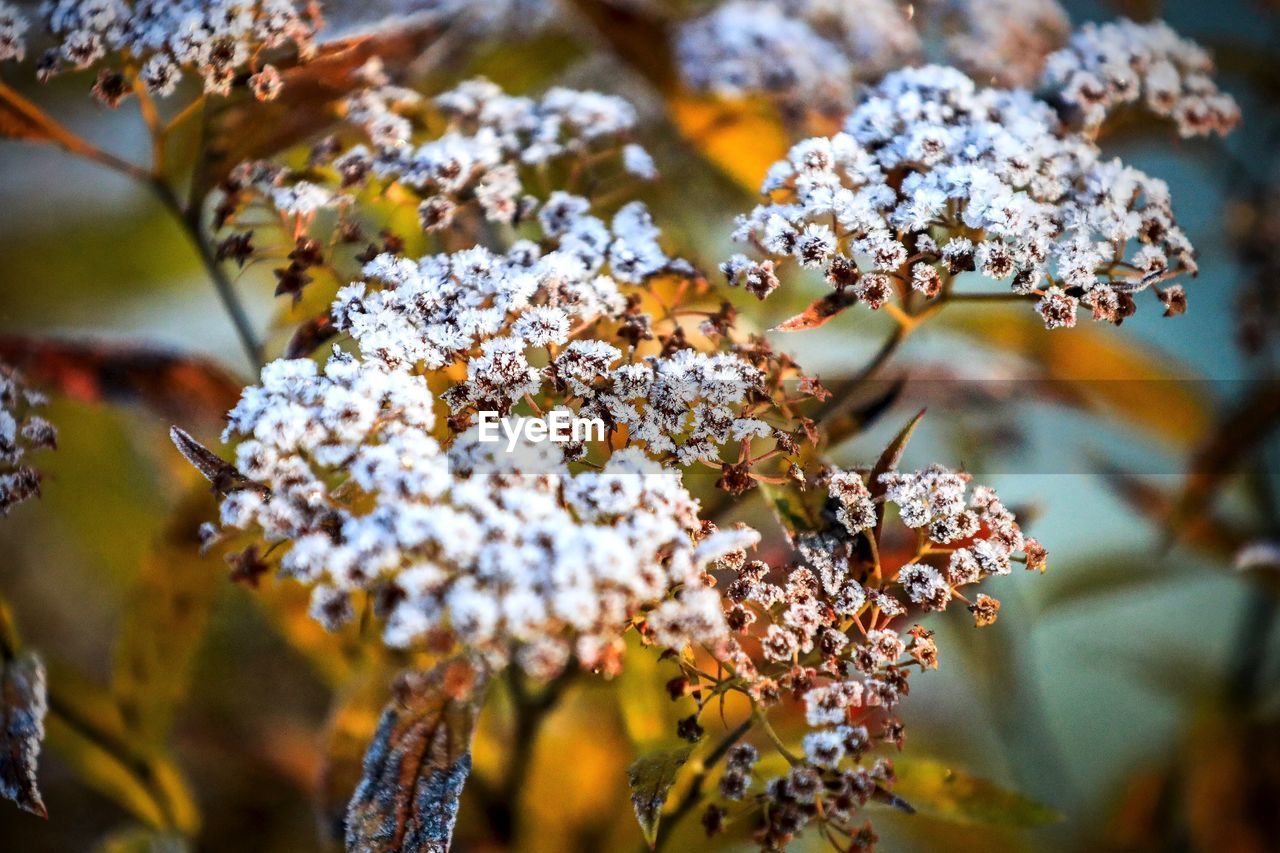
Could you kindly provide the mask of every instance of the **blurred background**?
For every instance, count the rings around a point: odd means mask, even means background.
[[[840,464],[868,463],[920,404],[932,407],[905,463],[962,465],[1034,519],[1030,530],[1051,549],[1050,573],[1000,578],[1001,620],[976,633],[961,611],[936,621],[943,666],[916,679],[903,708],[908,750],[954,764],[1053,807],[1063,820],[1034,828],[953,822],[878,809],[871,814],[886,850],[1156,849],[1271,850],[1280,846],[1279,638],[1273,629],[1277,566],[1235,567],[1242,546],[1277,542],[1274,343],[1280,250],[1280,9],[1261,1],[1134,3],[1066,3],[1073,22],[1159,15],[1216,53],[1222,87],[1240,100],[1245,123],[1226,141],[1176,141],[1167,130],[1123,126],[1101,141],[1106,152],[1169,182],[1178,216],[1201,255],[1187,315],[1165,320],[1149,306],[1118,328],[1095,326],[1048,334],[987,306],[954,306],[912,339],[887,374],[915,376],[892,411],[833,453]],[[199,850],[308,850],[321,848],[326,815],[315,797],[342,800],[351,785],[324,760],[330,750],[362,750],[362,695],[386,686],[349,679],[350,657],[306,625],[291,590],[231,584],[220,561],[198,559],[170,534],[176,517],[212,517],[214,504],[165,438],[196,398],[235,397],[235,386],[194,383],[159,407],[101,398],[100,389],[54,399],[45,415],[60,428],[59,450],[39,456],[44,495],[0,522],[0,590],[26,645],[38,649],[86,716],[152,668],[177,671],[165,757],[147,768],[141,788],[70,731],[51,731],[40,772],[49,821],[0,807],[0,850],[160,849],[165,839],[141,828],[197,815]],[[249,371],[191,243],[148,193],[123,178],[52,148],[0,143],[0,332],[110,345],[144,343],[213,361],[243,382]],[[659,96],[567,14],[513,41],[477,35],[455,67],[428,73],[425,92],[479,73],[520,92],[563,83],[632,97],[663,179],[643,193],[673,248],[709,269],[729,253],[733,213],[748,210],[755,196],[670,129]],[[624,776],[639,732],[678,714],[660,690],[669,673],[635,653],[619,686],[580,680],[539,738],[522,815],[526,849],[639,849]],[[85,98],[86,81],[73,75],[37,89],[26,68],[2,74],[74,130],[122,155],[144,159],[148,142],[134,110],[108,111]],[[852,309],[817,331],[772,338],[831,387],[865,364],[889,330],[886,317]],[[250,268],[235,285],[274,353],[307,313],[273,297],[270,270]],[[754,327],[767,330],[824,291],[820,281],[784,289],[765,304],[728,293]],[[499,764],[509,745],[500,701],[483,722],[476,771]],[[465,796],[455,850],[492,847]],[[694,849],[701,833],[690,824],[674,848]],[[743,517],[768,527],[764,506],[748,506]],[[196,422],[210,440],[219,425]]]

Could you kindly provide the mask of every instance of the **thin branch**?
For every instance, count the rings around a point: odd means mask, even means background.
[[[220,263],[201,233],[199,208],[185,209],[169,185],[159,178],[147,181],[160,201],[179,223],[197,252],[234,327],[243,349],[252,366],[257,369],[263,365],[263,349],[254,332],[248,315]]]

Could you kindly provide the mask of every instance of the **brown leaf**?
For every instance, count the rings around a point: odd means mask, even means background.
[[[44,734],[44,720],[47,710],[46,680],[42,663],[33,653],[27,652],[0,660],[0,795],[13,801],[23,810],[47,818],[47,812],[37,785],[36,772],[37,762]]]
[[[61,127],[31,102],[4,84],[0,83],[0,137],[35,142],[57,142],[61,131],[65,133]]]
[[[337,336],[338,332],[330,314],[327,312],[311,318],[300,325],[291,338],[287,346],[284,357],[290,359],[307,357],[327,341]]]
[[[251,489],[266,497],[271,493],[268,487],[244,476],[232,465],[198,442],[187,432],[176,426],[170,428],[170,438],[180,452],[213,486],[215,491],[222,495],[246,489]]]
[[[897,468],[903,452],[915,429],[923,417],[926,410],[922,408],[903,428],[884,450],[872,469],[870,475],[869,490],[873,499],[880,499],[886,493],[886,485],[880,482],[880,476]],[[876,506],[877,522],[874,531],[874,537],[878,542],[884,516],[885,506],[883,501],[878,501]]]
[[[657,751],[640,757],[628,767],[628,779],[632,794],[632,803],[646,843],[653,849],[656,843],[661,813],[678,773],[688,760],[693,746],[687,746],[674,749]]]
[[[852,294],[842,291],[835,291],[815,301],[802,313],[792,317],[775,327],[773,331],[784,332],[803,331],[821,326],[850,306],[856,303],[856,299]]]
[[[187,422],[221,423],[226,413],[239,398],[242,383],[223,368],[203,358],[146,347],[56,340],[15,335],[0,335],[0,359],[22,371],[29,380],[47,390],[84,402],[106,401],[143,404],[166,419]]]
[[[374,739],[365,755],[363,777],[352,798],[347,812],[346,849],[360,853],[421,852],[444,853],[450,845],[462,789],[471,768],[470,740],[483,698],[484,678],[469,662],[452,660],[427,673],[411,672],[402,675],[394,688],[395,698],[384,708]]]

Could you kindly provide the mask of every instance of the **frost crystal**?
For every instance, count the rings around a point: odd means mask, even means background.
[[[796,805],[820,789],[826,792],[824,819],[846,822],[885,780],[886,767],[877,762],[862,766],[875,740],[900,744],[904,730],[891,712],[907,692],[910,669],[936,669],[939,653],[931,632],[909,621],[959,600],[968,605],[978,626],[994,621],[1000,603],[982,593],[967,599],[968,588],[991,576],[1007,574],[1014,561],[1025,561],[1028,568],[1043,569],[1045,551],[1035,540],[1025,538],[1016,520],[990,488],[970,486],[967,474],[936,466],[913,472],[888,471],[874,484],[857,471],[828,470],[828,511],[835,507],[838,526],[798,535],[801,562],[776,569],[760,562],[747,562],[745,553],[729,554],[713,567],[733,577],[724,590],[726,623],[734,636],[712,648],[761,707],[795,701],[811,730],[803,738],[804,757],[789,775],[768,780],[763,789],[765,826],[756,840],[778,842],[798,832],[815,814]],[[728,764],[719,791],[726,800],[740,800],[750,796],[749,760],[744,767]],[[872,533],[878,509],[872,486],[882,487],[885,502],[895,506],[901,526],[885,524],[895,530]],[[874,537],[883,544],[875,550],[858,547]]]

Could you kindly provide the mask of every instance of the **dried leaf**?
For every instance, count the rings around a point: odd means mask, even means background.
[[[394,689],[395,697],[384,709],[373,740],[365,754],[363,776],[351,800],[347,814],[346,841],[348,852],[373,853],[396,851],[442,853],[449,849],[462,789],[471,768],[470,740],[483,698],[484,677],[468,662],[453,660],[428,673],[412,672],[402,675]]]
[[[669,793],[680,770],[687,762],[692,750],[692,745],[674,749],[658,751],[641,756],[628,767],[628,779],[632,794],[632,803],[646,843],[653,849],[656,843],[661,813]]]
[[[927,410],[921,409],[904,427],[883,451],[870,472],[869,490],[873,499],[882,498],[886,491],[886,485],[880,481],[881,475],[896,469],[900,461],[902,454],[914,431]],[[874,538],[879,541],[885,510],[884,501],[878,501],[876,506],[877,520],[874,530]]]
[[[266,497],[271,493],[268,487],[244,476],[232,465],[195,440],[191,435],[177,426],[170,428],[170,438],[179,451],[213,486],[216,492],[223,495],[246,489],[251,489]]]
[[[0,358],[22,371],[31,381],[48,390],[84,402],[106,401],[143,404],[170,421],[221,423],[225,414],[239,398],[242,383],[224,369],[208,360],[183,354],[137,346],[65,341],[3,334],[0,338]]]
[[[34,653],[26,652],[0,660],[0,795],[14,802],[23,810],[47,818],[47,812],[37,785],[36,768],[44,733],[44,721],[47,710],[45,673],[41,661]]]
[[[1110,464],[1102,463],[1096,467],[1108,486],[1138,513],[1162,527],[1167,527],[1175,517],[1178,506],[1176,496]],[[1180,524],[1177,530],[1177,540],[1216,558],[1229,561],[1251,538],[1232,523],[1206,510]]]
[[[338,330],[334,323],[330,314],[327,312],[311,318],[299,325],[287,345],[284,357],[290,359],[303,358],[309,356],[325,342],[337,336]]]
[[[856,298],[844,291],[835,291],[811,303],[802,313],[792,317],[775,327],[774,332],[793,332],[807,330],[821,326],[850,306],[856,303]]]
[[[957,823],[1017,827],[1032,827],[1063,820],[1062,815],[1053,809],[1019,794],[1000,787],[988,781],[951,768],[941,762],[928,759],[894,759],[894,770],[897,777],[893,792],[908,801],[916,812],[933,818]]]
[[[854,387],[846,388],[842,387],[833,391],[833,404],[822,413],[821,425],[824,429],[824,438],[827,447],[834,448],[840,445],[844,440],[876,423],[900,398],[908,382],[904,376],[891,381],[873,383],[872,394],[859,394],[857,385],[866,385],[866,381],[854,383]]]

